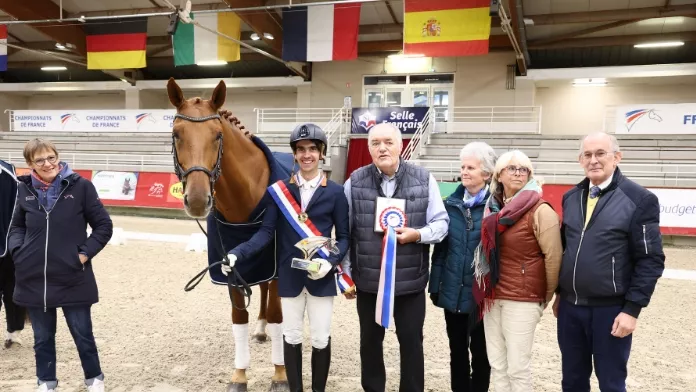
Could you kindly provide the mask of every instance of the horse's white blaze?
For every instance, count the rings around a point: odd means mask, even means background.
[[[267,322],[265,319],[259,319],[256,324],[256,328],[254,332],[254,335],[264,335],[266,334],[266,330]]]
[[[272,361],[273,365],[282,366],[284,365],[283,338],[282,328],[281,324],[269,323],[268,326],[269,335],[271,339],[272,345]]]
[[[249,335],[248,329],[248,323],[246,324],[233,324],[233,333],[235,344],[235,369],[248,369],[250,365]]]

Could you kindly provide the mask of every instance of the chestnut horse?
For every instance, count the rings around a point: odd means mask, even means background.
[[[220,111],[226,99],[226,86],[222,80],[214,90],[210,101],[199,98],[185,99],[182,91],[174,79],[170,77],[167,87],[169,99],[177,110],[172,131],[175,170],[182,181],[185,212],[192,218],[201,219],[212,213],[214,219],[220,215],[230,224],[245,224],[260,203],[267,189],[271,173],[268,158],[253,140],[250,134],[240,129],[238,120],[227,111]],[[248,323],[249,314],[245,309],[245,296],[235,288],[231,292],[233,306],[232,313],[233,331],[240,336],[235,335],[235,369],[228,387],[229,392],[242,392],[247,390],[246,368],[249,360]],[[266,338],[265,328],[275,327],[272,331],[279,331],[282,320],[281,302],[277,292],[277,280],[259,283],[261,291],[261,305],[254,337],[262,341]],[[271,391],[289,391],[282,354],[282,333],[272,333],[273,349],[275,372],[271,381]],[[211,235],[211,218],[208,222],[208,234]]]

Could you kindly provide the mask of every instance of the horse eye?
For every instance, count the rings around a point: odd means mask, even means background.
[[[221,140],[222,138],[222,133],[217,133],[216,140],[217,141]]]
[[[175,133],[174,132],[173,137],[175,140],[179,140],[179,135]]]

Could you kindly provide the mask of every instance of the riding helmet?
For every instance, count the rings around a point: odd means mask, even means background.
[[[327,153],[327,144],[328,146],[327,138],[325,133],[318,125],[311,123],[305,123],[297,126],[292,132],[290,138],[290,143],[291,147],[295,152],[295,146],[298,141],[305,140],[311,140],[316,142],[320,142],[322,145],[320,149],[325,156]]]

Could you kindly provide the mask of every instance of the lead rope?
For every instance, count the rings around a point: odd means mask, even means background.
[[[250,306],[252,291],[249,285],[241,276],[235,267],[231,267],[231,271],[227,276],[227,284],[229,297],[233,307],[238,310],[245,310]],[[193,290],[203,279],[208,271],[219,265],[230,265],[228,254],[224,250],[224,245],[220,231],[219,223],[217,217],[213,216],[216,226],[219,242],[213,241],[216,245],[218,253],[222,254],[223,260],[211,264],[204,269],[187,283],[184,289],[187,292]],[[241,308],[236,306],[233,296],[233,290],[237,289],[244,298],[244,307]],[[198,220],[196,218],[196,223],[207,238],[209,238],[207,233]],[[215,198],[213,195],[213,204],[211,209],[211,213],[215,214]],[[211,189],[213,189],[213,183],[211,183]]]

